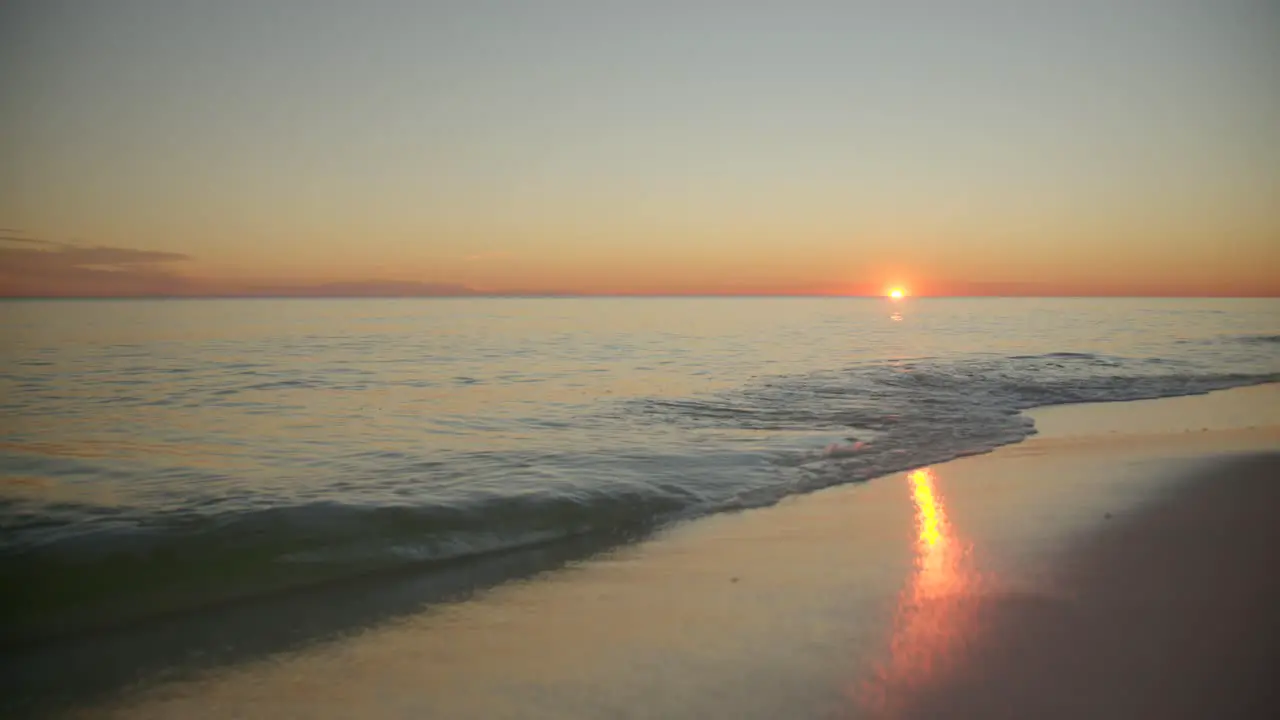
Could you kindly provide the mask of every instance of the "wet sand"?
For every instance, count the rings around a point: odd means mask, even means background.
[[[954,660],[954,669],[933,682],[898,688],[894,714],[906,717],[1055,718],[1259,718],[1280,716],[1280,689],[1274,684],[1280,667],[1280,570],[1275,561],[1280,535],[1275,516],[1280,504],[1280,453],[1266,453],[1204,463],[1164,497],[1128,517],[1117,520],[1061,559],[1060,592],[1051,597],[1025,598],[983,597],[939,600],[959,607],[924,612],[968,614],[975,625],[973,642]]]
[[[997,452],[788,500],[779,506],[686,523],[648,541],[325,644],[154,686],[72,713],[77,717],[168,718],[451,718],[1165,717],[1248,717],[1275,705],[1266,683],[1276,665],[1278,599],[1274,564],[1277,455],[1280,444],[1280,386],[1265,386],[1190,398],[1037,410],[1042,436]]]

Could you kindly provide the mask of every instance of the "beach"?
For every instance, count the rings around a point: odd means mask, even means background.
[[[720,3],[121,0],[0,4],[7,152],[0,192],[0,720],[777,719],[1280,716],[1267,683],[1280,662],[1274,514],[1280,463],[1280,219],[1271,189],[1280,185],[1280,2],[990,3]]]
[[[1041,432],[1030,440],[986,454],[784,500],[776,506],[681,523],[645,541],[310,647],[143,687],[70,713],[73,717],[469,718],[582,717],[1253,717],[1276,705],[1266,684],[1277,657],[1277,578],[1269,558],[1280,532],[1273,523],[1280,430],[1280,386],[1273,384],[1181,398],[1045,408],[1030,412]]]

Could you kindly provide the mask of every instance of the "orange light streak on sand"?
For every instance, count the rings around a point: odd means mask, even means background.
[[[920,469],[906,475],[915,511],[914,571],[908,584],[899,595],[893,633],[886,662],[879,666],[871,681],[860,694],[860,704],[877,716],[893,716],[913,694],[949,666],[956,651],[962,648],[974,629],[973,604],[979,580],[967,564],[968,552],[953,531],[947,517],[945,500],[930,469]]]
[[[943,530],[946,525],[945,510],[935,495],[932,474],[926,469],[914,471],[908,475],[908,480],[912,483],[913,497],[916,507],[918,528],[918,542],[920,546],[920,555],[927,558],[935,556],[938,549],[948,537],[944,537]]]

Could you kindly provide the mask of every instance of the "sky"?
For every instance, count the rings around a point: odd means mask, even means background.
[[[0,295],[509,294],[880,294],[898,284],[914,295],[1280,295],[1280,2],[1269,0],[778,1],[431,0],[3,0],[0,14]]]

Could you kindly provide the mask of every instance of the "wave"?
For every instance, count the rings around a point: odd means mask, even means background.
[[[1280,335],[1247,335],[1234,338],[1237,342],[1249,344],[1263,345],[1280,344]]]
[[[8,589],[0,601],[1,639],[12,641],[54,633],[122,623],[175,611],[375,574],[436,567],[561,542],[580,544],[588,538],[595,547],[623,542],[648,532],[656,519],[676,516],[688,501],[673,491],[636,491],[625,493],[499,497],[467,505],[372,507],[319,503],[220,515],[120,519],[111,530],[75,535],[0,555],[0,584]],[[31,516],[25,530],[58,529],[59,521]]]
[[[1280,381],[1280,373],[1160,372],[1179,365],[1084,353],[1051,353],[1040,355],[980,358],[942,363],[926,360],[861,368],[857,372],[827,373],[772,381],[753,388],[697,401],[645,400],[640,412],[657,422],[682,424],[690,429],[729,426],[744,430],[825,430],[845,434],[844,440],[790,454],[777,462],[795,469],[777,486],[749,488],[726,501],[725,507],[767,505],[786,495],[859,481],[980,453],[1023,440],[1035,433],[1034,423],[1020,411],[1036,407],[1065,404],[1127,401],[1199,394],[1240,386]]]
[[[1101,356],[1092,353],[1074,352],[1052,352],[1036,355],[1017,355],[1009,356],[1009,360],[1023,360],[1046,359],[1071,359],[1092,360],[1097,359]]]
[[[1033,423],[1020,411],[1044,405],[1131,400],[1204,393],[1232,387],[1280,381],[1280,373],[1196,372],[1141,360],[1088,353],[1055,352],[1038,355],[982,356],[951,360],[927,358],[872,364],[799,376],[778,376],[714,396],[618,401],[592,423],[625,422],[626,432],[636,439],[634,454],[644,455],[645,430],[686,433],[692,446],[713,451],[720,432],[803,433],[796,446],[769,454],[769,472],[715,471],[691,458],[662,479],[620,480],[603,471],[594,487],[561,484],[517,494],[511,488],[434,504],[366,505],[317,502],[234,511],[145,514],[92,508],[104,520],[89,533],[79,532],[79,508],[66,504],[33,510],[12,504],[0,508],[0,528],[16,539],[0,549],[2,636],[16,637],[103,625],[295,588],[387,572],[422,571],[523,549],[594,537],[603,545],[628,541],[670,521],[708,513],[770,504],[787,495],[868,479],[995,449],[1035,434]],[[633,459],[614,453],[615,465]]]
[[[1246,334],[1242,335],[1224,335],[1206,338],[1183,338],[1173,341],[1177,345],[1210,345],[1233,344],[1249,346],[1259,346],[1263,347],[1280,344],[1280,335],[1272,334]]]

